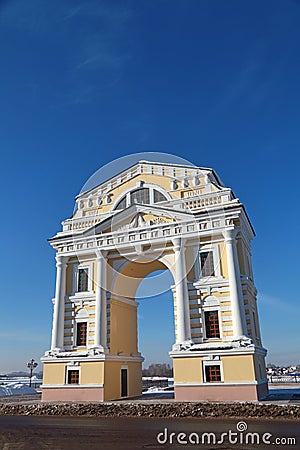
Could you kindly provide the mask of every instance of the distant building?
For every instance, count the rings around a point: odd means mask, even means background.
[[[262,347],[256,301],[256,291],[253,278],[250,242],[255,235],[244,207],[235,196],[231,189],[224,186],[213,170],[199,167],[140,161],[102,184],[76,197],[78,207],[72,218],[64,221],[62,230],[49,240],[56,252],[57,271],[51,348],[42,359],[44,366],[42,393],[43,401],[99,401],[139,395],[142,389],[142,357],[138,349],[136,291],[141,280],[155,270],[169,270],[173,277],[175,341],[170,353],[173,360],[175,396],[176,400],[255,400],[267,395],[265,360],[266,350]]]

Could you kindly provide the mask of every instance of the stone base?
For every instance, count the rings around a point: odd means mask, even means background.
[[[174,390],[175,392],[175,401],[256,401],[268,396],[268,387],[267,383],[257,385],[213,385],[215,384],[196,386],[176,386]]]
[[[58,387],[48,388],[44,387],[46,388],[42,388],[42,402],[67,402],[71,401],[88,402],[102,402],[104,399],[104,388],[90,387],[92,388],[84,387]]]

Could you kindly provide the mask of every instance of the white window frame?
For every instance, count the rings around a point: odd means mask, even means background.
[[[89,340],[90,324],[90,319],[88,311],[84,308],[80,308],[75,316],[73,323],[73,348],[80,349],[89,347],[88,340]],[[82,323],[84,322],[88,323],[87,324],[87,328],[86,345],[84,346],[77,346],[77,325],[78,323]],[[78,315],[78,313],[83,310],[87,313],[85,315],[81,314]]]
[[[221,360],[207,359],[209,360],[203,360],[202,363],[203,381],[205,383],[212,384],[223,383],[224,381],[223,365]],[[219,366],[220,368],[221,381],[207,381],[206,378],[206,370],[204,369],[209,366]]]
[[[118,203],[125,197],[126,197],[126,208],[130,206],[130,194],[138,189],[144,188],[148,188],[149,190],[149,197],[150,205],[159,205],[160,202],[156,203],[154,203],[154,189],[161,193],[162,194],[166,197],[166,201],[168,201],[172,200],[171,196],[170,195],[166,190],[159,186],[151,183],[145,183],[144,182],[142,186],[138,182],[136,186],[128,188],[128,189],[122,192],[116,199],[112,205],[112,206],[111,210],[116,212],[120,211],[115,209]]]
[[[82,296],[93,293],[92,286],[93,288],[93,262],[85,262],[78,264],[74,264],[73,271],[72,293],[71,295],[74,296]],[[86,291],[78,291],[79,273],[79,269],[87,269],[88,271],[88,290]]]
[[[211,278],[215,279],[216,278],[223,278],[221,274],[220,259],[219,245],[217,244],[209,244],[211,245],[207,245],[201,246],[201,247],[199,251],[199,279],[202,281],[208,280]],[[212,252],[213,257],[214,275],[203,277],[201,271],[202,273],[201,260],[201,253],[205,253],[207,252]]]
[[[67,365],[65,371],[65,385],[72,386],[79,386],[81,383],[81,372],[79,363],[76,363],[75,361],[75,363]],[[79,380],[78,384],[76,384],[68,383],[68,379],[69,371],[75,371],[75,370],[79,372]]]
[[[223,339],[222,321],[221,312],[219,301],[217,297],[211,296],[207,296],[204,300],[203,304],[201,308],[202,325],[203,341],[218,341],[222,339]],[[220,336],[219,338],[210,338],[206,337],[205,315],[205,312],[209,312],[210,311],[217,311],[218,313],[219,328]]]

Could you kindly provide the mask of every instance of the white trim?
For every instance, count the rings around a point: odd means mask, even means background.
[[[228,322],[232,321],[232,316],[230,316],[224,315],[226,316],[221,316],[221,321],[224,322]],[[222,309],[221,310],[222,312]],[[224,328],[223,329],[224,331]]]
[[[93,294],[94,294],[92,287],[94,274],[93,273],[93,261],[88,261],[90,262],[82,262],[78,264],[74,264],[73,267],[72,294],[69,298],[71,299],[71,297],[86,296]],[[79,269],[88,269],[88,291],[78,291],[78,287],[79,277],[78,278]]]
[[[54,385],[50,384],[48,385],[44,384],[40,386],[41,389],[45,388],[49,389],[56,388],[79,388],[103,388],[104,386],[104,384],[64,384],[60,384]]]
[[[222,340],[223,338],[223,329],[225,332],[222,322],[221,309],[218,298],[210,295],[204,298],[201,310],[202,322],[203,338],[203,342],[206,343]],[[219,337],[217,338],[208,338],[206,335],[205,314],[206,312],[210,312],[211,311],[217,311],[218,315],[219,333]]]
[[[202,371],[204,383],[203,382],[204,385],[211,384],[217,384],[215,383],[223,384],[224,380],[224,377],[222,360],[216,359],[209,359],[207,360],[203,360],[202,363]],[[220,374],[221,378],[220,382],[207,381],[206,378],[206,373],[205,368],[210,366],[219,366],[220,368]]]
[[[139,302],[138,302],[134,300],[130,300],[129,298],[123,297],[116,295],[112,295],[114,296],[110,298],[111,303],[112,302],[116,301],[117,302],[124,303],[137,308],[139,306]],[[119,272],[118,275],[120,274]]]
[[[210,244],[212,243],[204,245],[200,245],[199,254],[199,279],[202,283],[205,280],[209,280],[212,278],[218,278],[223,279],[222,274],[221,276],[220,257],[219,246],[216,242],[216,244]],[[205,252],[212,252],[213,260],[214,271],[214,275],[212,275],[204,277],[201,275],[202,268],[201,267],[201,260],[200,255]]]
[[[88,361],[95,362],[112,361],[135,362],[143,362],[144,358],[140,355],[132,356],[123,354],[119,355],[115,355],[107,354],[103,353],[102,355],[89,355],[83,356],[77,353],[78,352],[73,352],[72,356],[58,357],[53,356],[49,355],[40,358],[43,363],[69,363],[73,361],[80,362],[90,362]]]
[[[266,382],[254,381],[244,381],[242,382],[192,382],[178,382],[174,383],[174,387],[178,387],[185,386],[185,387],[192,386],[190,387],[199,386],[203,386],[207,387],[208,385],[217,386],[223,386],[221,387],[228,386],[238,386],[247,385],[245,386],[251,385],[255,386],[256,385],[263,384]]]
[[[149,189],[149,204],[151,205],[155,205],[161,202],[154,203],[154,189],[161,193],[162,194],[166,197],[166,201],[171,201],[173,200],[169,193],[164,189],[162,187],[152,183],[143,183],[142,187],[136,185],[129,188],[123,191],[115,200],[112,205],[111,210],[112,211],[119,211],[115,209],[119,202],[125,197],[126,197],[126,204],[125,208],[127,208],[131,205],[130,202],[130,193],[136,191],[136,190],[145,188]]]
[[[81,378],[81,374],[80,365],[75,363],[76,364],[70,364],[65,367],[65,385],[70,386],[79,386],[80,384]],[[68,383],[68,375],[70,371],[78,371],[79,375],[79,379],[78,384],[76,383],[70,384],[72,383]]]
[[[91,319],[88,311],[83,307],[77,311],[77,312],[74,317],[73,322],[73,338],[72,347],[76,349],[80,350],[84,348],[89,348],[91,345],[88,344],[89,338],[89,334],[91,330],[90,323],[94,321],[94,318]],[[77,324],[80,323],[87,323],[86,340],[86,345],[80,346],[77,345]],[[86,314],[84,315],[77,314],[84,310]]]
[[[264,348],[252,345],[248,347],[233,348],[225,348],[231,345],[231,341],[228,341],[228,343],[223,342],[219,344],[216,344],[215,348],[213,347],[214,343],[210,343],[211,347],[209,349],[205,346],[208,342],[206,344],[202,342],[199,344],[197,344],[197,347],[203,346],[204,348],[202,351],[199,347],[199,350],[187,351],[182,350],[178,351],[170,351],[169,354],[172,358],[177,358],[198,357],[210,355],[228,356],[247,355],[252,355],[256,354],[266,356],[267,351]],[[223,349],[221,345],[225,347]],[[232,341],[232,336],[230,338]]]

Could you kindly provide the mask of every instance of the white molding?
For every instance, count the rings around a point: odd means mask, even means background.
[[[215,244],[210,243],[208,244],[200,245],[199,254],[198,256],[199,260],[199,281],[204,282],[210,282],[211,279],[218,279],[223,280],[223,276],[221,274],[220,259],[219,244],[215,243]],[[206,252],[212,252],[213,260],[214,271],[214,275],[212,275],[204,277],[201,275],[202,268],[201,267],[201,259],[200,257],[201,253],[205,253]]]
[[[73,270],[72,289],[72,293],[69,297],[70,301],[74,298],[92,296],[90,295],[95,294],[92,288],[94,276],[93,269],[93,262],[95,261],[89,261],[85,262],[81,262],[77,264],[73,264]],[[78,291],[78,287],[79,277],[78,278],[79,269],[88,269],[88,291]]]
[[[149,205],[156,205],[160,203],[161,202],[154,202],[154,189],[158,191],[166,197],[166,201],[170,201],[169,202],[173,200],[169,192],[162,188],[162,187],[152,183],[148,183],[144,182],[142,186],[138,186],[136,185],[124,190],[114,201],[111,209],[112,211],[116,211],[116,207],[119,202],[125,197],[126,197],[126,207],[124,208],[128,208],[131,204],[130,203],[130,196],[131,192],[133,192],[139,189],[143,189],[145,188],[149,189]]]
[[[220,344],[224,346],[224,348],[212,347],[208,349],[207,346],[208,342],[202,343],[197,344],[197,348],[203,346],[203,351],[202,349],[190,351],[186,350],[174,351],[170,351],[169,354],[172,358],[183,358],[201,356],[213,355],[224,356],[224,357],[228,356],[247,355],[251,355],[256,354],[264,356],[266,355],[266,349],[261,348],[254,345],[247,347],[234,348],[236,347],[226,348],[226,346],[230,346],[232,339],[230,336],[230,340],[226,343],[224,342]]]
[[[227,322],[232,321],[232,316],[222,316],[221,318],[222,322]]]
[[[246,385],[244,386],[253,385],[264,384],[264,382],[260,383],[256,381],[252,381],[234,382],[227,382],[222,382],[178,382],[174,383],[174,387],[178,387],[185,386],[185,387],[192,386],[190,387],[199,386],[204,386],[206,387],[211,385],[214,386],[223,386],[221,387],[228,386],[239,386]]]
[[[73,388],[77,389],[84,388],[103,388],[104,386],[104,384],[60,384],[54,385],[48,384],[50,385],[44,384],[43,384],[39,387],[42,389],[46,389],[69,388],[67,389]]]
[[[129,305],[137,308],[139,306],[139,302],[135,301],[136,300],[131,300],[125,297],[122,297],[117,295],[111,294],[114,296],[109,298],[110,302],[114,302],[114,301],[122,303],[127,304]]]
[[[221,312],[230,311],[231,311],[231,306],[229,305],[225,305],[227,306],[220,306]]]
[[[221,308],[219,304],[219,301],[217,297],[212,296],[208,295],[210,296],[205,297],[202,304],[201,312],[202,320],[203,338],[202,338],[204,343],[208,343],[216,341],[216,340],[219,341],[223,339],[223,332],[224,328],[222,324],[221,312]],[[219,332],[220,336],[217,338],[207,338],[206,335],[205,314],[206,312],[210,312],[211,311],[217,311],[218,315]],[[205,304],[205,303],[207,299],[208,304]]]
[[[210,359],[204,359],[202,362],[202,372],[204,383],[205,385],[210,384],[223,383],[224,381],[223,365],[222,360],[218,359],[212,359],[214,358]],[[220,382],[210,382],[206,380],[206,375],[205,368],[209,366],[219,366],[220,368],[220,374],[221,378]]]
[[[76,365],[76,361],[74,365],[67,365],[65,368],[65,385],[70,386],[79,386],[80,384],[81,379],[81,375],[80,364]],[[70,384],[72,383],[68,383],[68,373],[71,371],[76,371],[74,370],[78,371],[79,375],[79,380],[78,384],[76,383]]]
[[[106,353],[99,355],[94,355],[96,356],[90,355],[82,356],[74,351],[72,356],[61,357],[49,356],[44,356],[40,358],[43,363],[68,363],[72,361],[81,362],[101,362],[109,360],[109,361],[138,362],[143,362],[144,358],[138,355],[134,356],[127,355],[123,354],[117,355],[113,355]]]

